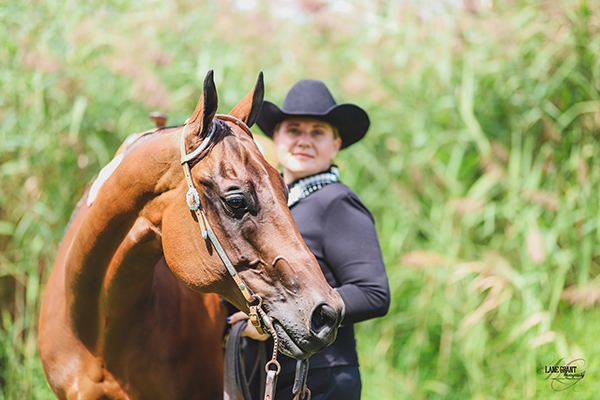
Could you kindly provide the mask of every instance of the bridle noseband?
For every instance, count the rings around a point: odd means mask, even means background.
[[[198,192],[194,185],[189,164],[208,147],[216,131],[215,123],[211,123],[208,133],[197,149],[190,153],[186,154],[185,131],[187,124],[187,120],[183,128],[181,139],[181,163],[188,188],[186,195],[186,201],[190,210],[195,213],[204,239],[209,239],[226,268],[244,297],[250,311],[249,316],[252,324],[261,335],[265,329],[271,334],[274,340],[273,354],[271,360],[266,364],[265,368],[268,374],[278,375],[281,367],[276,359],[279,340],[270,318],[263,309],[261,297],[251,291],[237,272],[211,228],[200,200]],[[236,124],[252,137],[249,127],[242,121],[230,115],[218,114],[214,118]],[[269,369],[272,364],[276,370]]]

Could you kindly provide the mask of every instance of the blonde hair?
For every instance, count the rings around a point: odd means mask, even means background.
[[[339,131],[337,128],[338,127],[332,126],[334,125],[329,124],[331,127],[334,135],[334,139],[340,138]]]

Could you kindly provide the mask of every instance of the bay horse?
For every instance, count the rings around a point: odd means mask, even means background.
[[[333,342],[344,313],[341,297],[327,283],[314,256],[310,253],[297,229],[286,202],[287,189],[279,173],[262,157],[249,129],[259,113],[264,93],[262,72],[253,90],[233,108],[229,115],[216,115],[218,98],[211,70],[205,78],[203,93],[191,117],[180,127],[163,128],[122,146],[91,188],[87,189],[65,233],[46,288],[40,316],[38,350],[49,385],[59,399],[218,399],[223,397],[223,336],[227,312],[219,296],[255,318],[252,323],[278,337],[281,353],[303,360]]]

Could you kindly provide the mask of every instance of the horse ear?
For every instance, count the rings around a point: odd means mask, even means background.
[[[263,74],[261,70],[259,74],[257,81],[253,90],[244,97],[232,110],[229,114],[243,121],[249,128],[253,125],[258,117],[259,114],[262,107],[264,95],[264,87]]]
[[[209,70],[205,78],[203,93],[200,98],[194,112],[187,122],[188,129],[186,136],[191,139],[192,136],[197,136],[202,137],[206,135],[215,116],[218,106],[218,98],[213,76],[213,70]]]

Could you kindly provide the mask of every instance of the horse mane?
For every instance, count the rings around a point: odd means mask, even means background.
[[[212,148],[227,136],[232,135],[231,127],[219,119],[215,118],[212,123],[215,124],[215,131],[206,149],[195,158],[189,162],[191,168],[206,156]],[[165,131],[181,128],[183,125],[177,126],[165,127],[152,131],[146,132],[135,139],[127,148],[122,155],[123,158],[143,144],[153,139]],[[100,177],[97,173],[91,183],[87,185],[83,195],[78,202],[70,217],[69,221],[63,233],[63,239],[67,232],[71,226],[75,216],[83,203],[86,196],[89,196],[89,191],[92,187],[93,183]]]
[[[184,125],[175,126],[167,127],[160,128],[153,131],[149,131],[144,133],[135,139],[127,148],[124,152],[124,156],[128,155],[129,153],[142,144],[154,138],[158,134],[164,131],[181,128]]]

